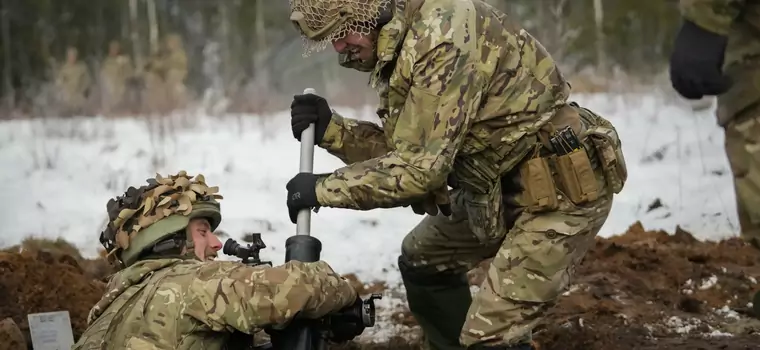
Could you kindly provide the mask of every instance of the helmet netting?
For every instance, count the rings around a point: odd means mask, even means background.
[[[210,187],[205,183],[205,177],[201,174],[196,176],[188,175],[184,170],[165,178],[158,174],[153,178],[147,180],[147,184],[139,188],[131,187],[121,196],[108,201],[107,208],[109,219],[105,229],[101,234],[101,242],[108,252],[107,259],[113,263],[117,252],[128,248],[131,240],[142,230],[166,217],[176,214],[188,215],[192,212],[194,203],[201,202],[213,202],[223,198],[218,192],[218,186]]]
[[[297,11],[302,13],[307,26],[313,30],[320,30],[335,20],[340,18],[343,10],[351,11],[350,18],[320,40],[316,41],[309,38],[302,32],[301,35],[304,47],[304,57],[323,50],[331,43],[348,35],[354,33],[366,36],[370,34],[372,30],[376,28],[380,14],[390,6],[392,0],[290,0],[291,13]]]

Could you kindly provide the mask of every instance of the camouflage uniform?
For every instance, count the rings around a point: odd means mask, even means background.
[[[320,206],[365,210],[410,205],[423,201],[448,202],[438,194],[450,184],[451,217],[427,215],[404,239],[399,264],[411,310],[422,327],[431,348],[438,349],[525,344],[530,338],[532,328],[542,320],[548,308],[562,292],[609,214],[613,194],[621,190],[627,174],[616,131],[609,122],[579,105],[566,103],[571,89],[547,52],[535,39],[492,6],[477,0],[396,0],[393,18],[380,29],[376,48],[378,61],[371,72],[371,83],[379,92],[381,103],[377,111],[383,126],[347,118],[335,112],[319,145],[348,164],[317,181],[316,193]],[[547,138],[569,125],[582,141],[582,149],[559,158]],[[494,256],[486,279],[472,302],[465,274],[481,260]],[[305,36],[309,36],[309,16],[293,15]],[[343,54],[341,65],[366,69],[366,63],[347,61]]]
[[[165,49],[164,53],[151,59],[149,68],[145,75],[145,99],[152,110],[167,111],[180,107],[186,102],[187,94],[185,83],[188,71],[188,63],[186,54],[183,48],[181,38],[177,35],[173,34],[166,37],[165,42]]]
[[[77,53],[75,49],[70,49],[69,55],[73,55],[73,57],[68,59],[58,71],[55,82],[58,101],[63,109],[64,114],[83,113],[87,100],[87,92],[92,82],[87,66],[76,58]]]
[[[103,91],[102,97],[103,107],[106,112],[110,112],[121,107],[127,94],[128,80],[133,76],[133,69],[131,61],[129,57],[118,52],[118,42],[111,42],[111,52],[103,61],[100,73]]]
[[[726,153],[733,173],[741,233],[744,238],[757,244],[760,239],[760,150],[757,146],[760,141],[760,66],[760,2],[749,0],[680,0],[680,8],[684,18],[711,32],[728,37],[728,42],[724,56],[723,71],[733,82],[733,86],[726,92],[718,97],[718,107],[717,116],[719,124],[725,129],[725,141]]]
[[[222,349],[233,331],[253,334],[268,326],[279,329],[295,317],[316,318],[349,305],[358,299],[355,290],[324,262],[307,263],[292,261],[278,267],[250,267],[237,262],[221,261],[200,262],[192,251],[192,239],[183,231],[191,217],[209,218],[213,229],[220,223],[216,189],[206,186],[202,174],[193,179],[182,172],[174,177],[149,179],[149,185],[138,189],[130,188],[124,196],[108,203],[109,225],[101,237],[111,260],[126,267],[110,279],[106,293],[92,309],[88,318],[88,327],[73,349],[153,349]],[[173,254],[150,253],[150,248],[160,246],[177,238],[186,240],[187,252],[178,251]]]

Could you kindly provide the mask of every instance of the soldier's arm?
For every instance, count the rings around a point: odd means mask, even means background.
[[[419,32],[408,34],[410,38],[425,36],[426,40],[408,42],[397,64],[401,65],[402,75],[409,77],[412,85],[400,114],[392,139],[394,150],[375,158],[343,167],[317,182],[316,192],[319,203],[323,206],[366,210],[381,207],[392,207],[409,204],[424,195],[445,185],[447,176],[452,168],[454,159],[480,103],[486,80],[477,70],[466,51],[460,49],[446,38],[431,38],[424,33],[435,33],[439,29],[420,25]]]
[[[680,0],[679,5],[681,13],[684,18],[705,29],[721,35],[727,35],[732,24],[742,11],[746,4],[747,0]]]
[[[365,121],[361,121],[344,117],[335,111],[322,139],[319,146],[327,150],[327,152],[340,159],[346,164],[365,161],[377,157],[379,157],[389,152],[389,148],[386,143],[383,130],[377,125],[373,123]]]
[[[332,312],[337,311],[353,303],[357,297],[356,291],[324,262],[307,263],[292,261],[273,268],[251,267],[239,263],[220,261],[206,264],[199,272],[191,287],[193,295],[192,300],[187,306],[186,313],[206,324],[215,331],[230,331],[234,329],[250,334],[266,326],[280,328],[286,325],[294,318],[318,318]]]

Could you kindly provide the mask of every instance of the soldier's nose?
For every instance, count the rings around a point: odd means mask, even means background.
[[[343,40],[338,40],[334,42],[333,41],[334,50],[335,48],[336,52],[341,53],[347,48],[347,45],[345,41]]]
[[[222,249],[222,244],[218,237],[216,235],[212,234],[211,234],[209,238],[209,245],[214,251],[218,251]]]

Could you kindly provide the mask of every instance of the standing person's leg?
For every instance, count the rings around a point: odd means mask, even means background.
[[[725,131],[725,151],[731,167],[735,191],[736,203],[742,238],[760,248],[760,105],[728,122],[724,127]]]
[[[459,343],[459,335],[472,299],[466,273],[482,260],[492,257],[498,249],[504,234],[490,242],[483,243],[470,229],[466,210],[462,204],[461,191],[453,191],[452,196],[452,215],[448,217],[442,216],[426,216],[405,238],[402,244],[402,253],[399,259],[399,267],[406,290],[409,307],[424,333],[428,347],[435,350],[454,350],[465,349]]]
[[[507,349],[511,345],[514,349],[531,348],[526,345],[531,341],[532,330],[545,316],[548,309],[553,306],[556,298],[565,290],[577,267],[588,250],[595,243],[595,238],[609,214],[611,207],[611,198],[607,196],[581,209],[570,212],[556,211],[535,214],[524,212],[507,235],[489,267],[486,277],[469,310],[461,335],[462,344],[469,346],[477,344],[474,349]]]

